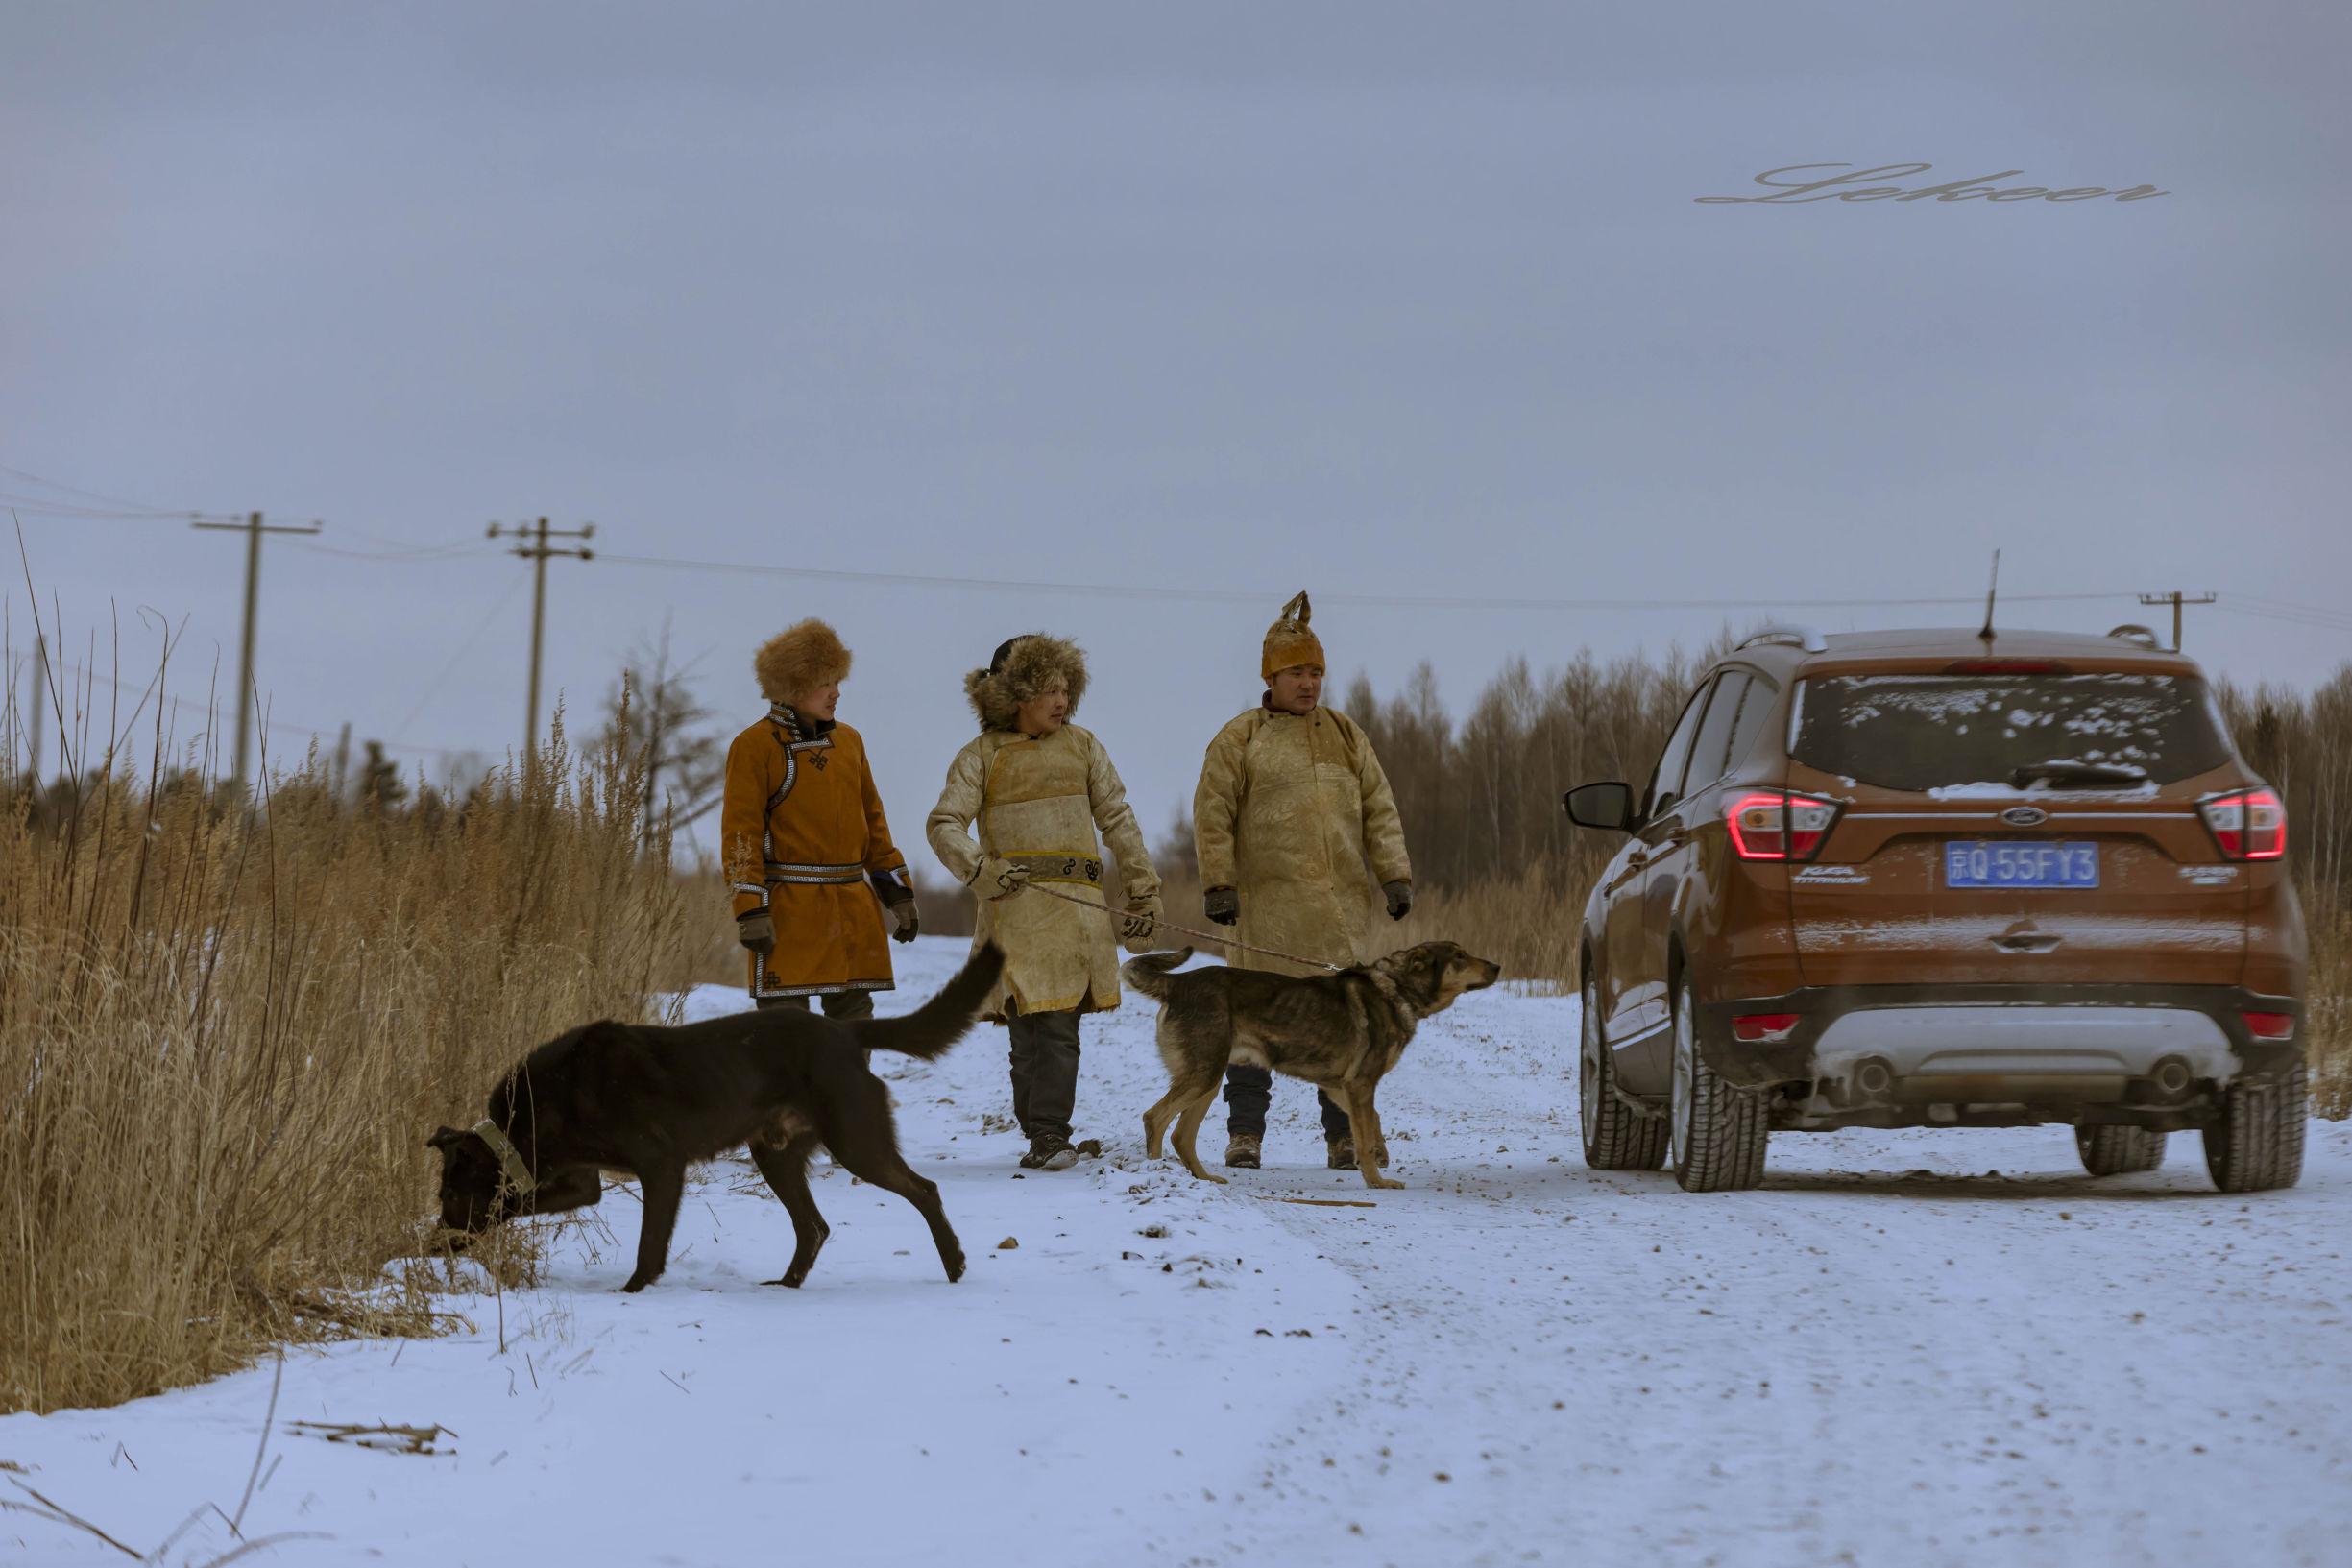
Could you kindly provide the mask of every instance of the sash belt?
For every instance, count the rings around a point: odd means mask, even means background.
[[[865,874],[862,866],[855,863],[844,865],[811,865],[771,862],[765,862],[764,872],[767,884],[842,884],[862,881]]]
[[[1096,856],[1048,854],[1014,854],[1004,857],[1011,863],[1028,868],[1032,880],[1074,882],[1093,886],[1101,886],[1104,868],[1102,859]]]

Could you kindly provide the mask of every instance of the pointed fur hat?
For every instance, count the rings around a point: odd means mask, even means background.
[[[754,667],[763,696],[771,702],[791,703],[817,688],[847,678],[853,657],[833,628],[820,619],[809,618],[794,624],[763,645],[755,655]]]
[[[1311,605],[1307,591],[1302,590],[1284,605],[1280,616],[1269,629],[1264,639],[1262,657],[1262,677],[1269,682],[1277,671],[1301,664],[1325,665],[1323,646],[1310,628]]]
[[[982,730],[1007,730],[1015,728],[1018,705],[1034,697],[1058,678],[1065,683],[1069,696],[1068,715],[1074,719],[1086,687],[1087,675],[1083,652],[1073,642],[1041,634],[1031,634],[1009,639],[996,650],[988,666],[969,672],[963,686]]]

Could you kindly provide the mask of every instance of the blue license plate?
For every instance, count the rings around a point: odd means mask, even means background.
[[[1952,841],[1944,845],[1947,888],[2009,888],[2041,889],[2094,888],[2100,886],[2097,844],[2087,842]]]

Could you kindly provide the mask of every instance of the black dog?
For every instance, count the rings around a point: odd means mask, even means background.
[[[742,1013],[674,1027],[597,1022],[540,1047],[492,1091],[487,1119],[467,1131],[442,1126],[428,1142],[443,1154],[441,1195],[444,1224],[471,1234],[512,1216],[558,1212],[597,1203],[602,1170],[639,1178],[644,1201],[636,1268],[622,1290],[635,1292],[662,1275],[689,1166],[746,1143],[759,1170],[790,1214],[797,1241],[789,1267],[774,1284],[802,1285],[829,1233],[806,1183],[806,1163],[820,1143],[854,1175],[909,1200],[926,1218],[951,1283],[961,1277],[966,1262],[932,1182],[913,1171],[900,1155],[886,1089],[866,1066],[866,1050],[885,1049],[928,1060],[941,1055],[965,1033],[1003,968],[1003,952],[989,943],[920,1010],[901,1018],[842,1022],[793,1009]]]

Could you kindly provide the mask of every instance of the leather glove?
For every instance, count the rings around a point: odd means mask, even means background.
[[[1237,891],[1232,887],[1208,889],[1204,896],[1204,911],[1206,918],[1217,924],[1229,926],[1237,924],[1239,904]]]
[[[1030,868],[992,855],[982,859],[970,885],[979,897],[993,900],[1003,898],[1026,885],[1030,877]]]
[[[1412,886],[1408,881],[1394,880],[1383,884],[1388,913],[1393,920],[1401,921],[1410,911],[1413,902]]]
[[[752,911],[738,917],[739,940],[741,946],[764,958],[773,954],[775,940],[772,920],[768,911],[763,909]]]
[[[1158,923],[1158,911],[1147,904],[1129,906],[1116,917],[1123,945],[1131,953],[1139,953],[1150,951],[1150,942]]]
[[[918,935],[919,920],[916,903],[911,897],[890,905],[890,911],[896,924],[892,935],[894,940],[901,943],[909,943]]]

